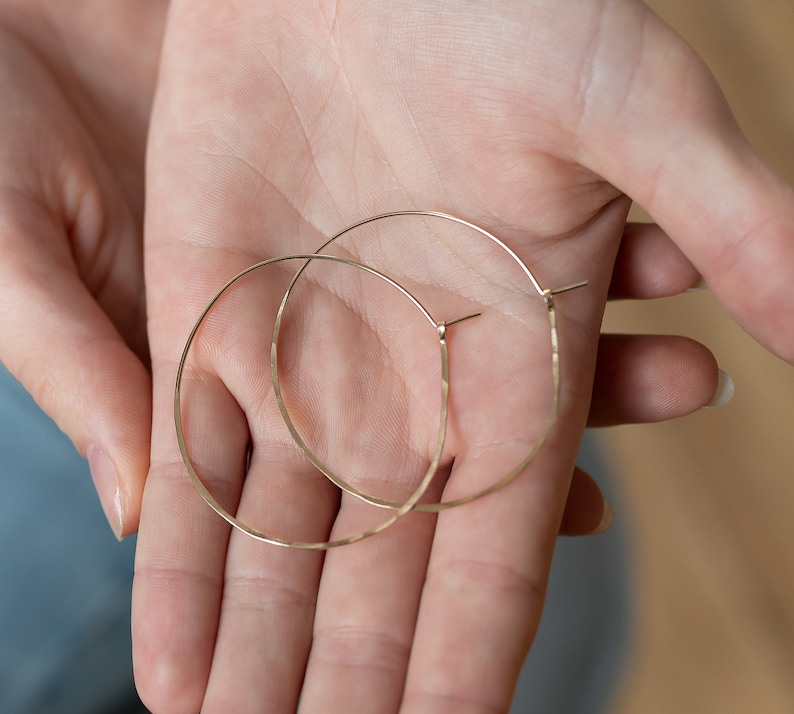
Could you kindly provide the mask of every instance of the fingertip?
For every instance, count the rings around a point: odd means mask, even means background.
[[[708,290],[708,285],[702,275],[698,274],[699,278],[692,286],[686,289],[686,292],[700,292]]]
[[[585,471],[577,466],[574,470],[565,507],[559,528],[559,534],[567,536],[596,535],[607,532],[614,522],[614,509],[605,499],[596,481]]]
[[[82,349],[72,360],[58,359],[56,365],[45,356],[27,376],[35,383],[27,385],[39,405],[71,440],[75,447],[86,459],[101,504],[113,534],[120,540],[137,531],[144,484],[149,465],[149,450],[151,427],[151,390],[149,372],[120,338],[114,336]],[[36,386],[34,374],[49,374],[47,381],[58,388]]]
[[[102,508],[114,535],[120,541],[137,531],[139,522],[142,497],[142,488],[144,477],[140,475],[141,467],[135,464],[130,465],[126,468],[118,469],[113,458],[100,446],[92,444],[86,449],[85,456],[89,466],[89,470]],[[111,447],[110,454],[115,453]],[[133,461],[140,460],[133,457]]]
[[[138,694],[141,700],[150,712],[172,712],[176,714],[194,714],[201,710],[202,697],[195,694],[195,687],[186,683],[185,687],[176,686],[175,681],[183,678],[178,675],[178,664],[174,661],[166,661],[162,656],[151,662],[145,667],[140,664],[140,656],[133,652],[133,673]]]
[[[653,299],[671,296],[687,291],[693,291],[705,286],[702,276],[681,250],[658,225],[651,223],[629,223],[625,227],[615,263],[609,293],[610,299]]]
[[[191,714],[201,710],[203,687],[198,678],[189,680],[189,675],[194,675],[193,671],[187,672],[184,666],[185,652],[173,653],[173,649],[163,642],[165,627],[157,632],[148,632],[145,626],[152,618],[136,617],[134,600],[133,602],[133,628],[132,632],[133,652],[133,673],[137,692],[144,705],[152,712],[169,712]],[[154,601],[150,606],[158,608],[158,602]]]
[[[608,500],[604,499],[602,503],[602,515],[598,525],[587,535],[601,535],[609,531],[614,524],[616,516],[614,508]]]
[[[151,387],[148,372],[128,350],[123,359],[107,370],[103,378],[84,386],[88,398],[86,421],[69,427],[77,430],[76,443],[80,445],[88,443],[84,450],[100,501],[114,535],[120,540],[138,530],[144,485],[148,471],[151,427]]]
[[[125,527],[124,520],[124,506],[122,498],[121,486],[116,468],[112,461],[101,448],[91,445],[86,451],[86,457],[91,475],[104,512],[112,531],[119,541],[123,540]]]
[[[592,427],[609,426],[628,423],[651,423],[684,416],[700,409],[714,399],[717,393],[720,373],[716,359],[704,345],[687,337],[652,335],[601,335],[588,425]]]
[[[717,387],[710,401],[701,407],[701,409],[711,409],[718,408],[725,405],[731,401],[735,392],[735,386],[734,381],[728,373],[719,368],[718,373]]]

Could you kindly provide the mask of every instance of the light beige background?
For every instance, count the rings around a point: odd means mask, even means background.
[[[607,327],[614,331],[675,333],[693,336],[708,345],[736,383],[736,396],[730,405],[663,425],[623,427],[603,433],[617,467],[624,503],[622,517],[631,537],[632,576],[637,602],[628,671],[610,714],[793,713],[794,709],[794,369],[765,353],[723,314],[708,292],[640,305],[621,304],[608,309]],[[788,181],[794,184],[794,0],[652,0],[649,4],[697,48],[717,76],[741,125],[765,159]]]

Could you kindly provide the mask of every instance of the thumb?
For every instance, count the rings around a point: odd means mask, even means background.
[[[599,102],[598,97],[616,97],[615,89],[602,86],[610,75],[609,67],[593,71],[588,104],[582,117],[581,161],[643,206],[700,271],[721,305],[756,339],[785,360],[794,363],[794,289],[794,194],[755,154],[736,123],[711,73],[692,49],[645,6],[634,2],[630,9],[638,18],[641,40],[624,50],[613,47],[601,54],[604,63],[634,63],[630,82],[620,94],[620,104]],[[626,11],[627,3],[609,3],[611,13]]]
[[[0,252],[3,256],[0,266],[0,360],[69,437],[82,455],[87,456],[100,499],[113,531],[119,539],[137,529],[142,489],[148,466],[151,392],[149,373],[83,283],[74,263],[63,225],[42,206],[16,195],[13,200],[0,201]],[[118,257],[113,270],[130,272],[129,260],[122,266]]]

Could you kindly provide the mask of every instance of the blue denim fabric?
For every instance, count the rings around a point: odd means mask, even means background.
[[[590,538],[561,538],[557,543],[542,621],[535,641],[527,659],[516,691],[511,714],[599,714],[606,711],[619,683],[627,650],[631,606],[625,533],[620,521],[621,505],[604,458],[599,452],[597,439],[590,433],[586,433],[579,456],[578,463],[596,479],[617,513],[616,523],[608,533]]]
[[[129,616],[135,538],[119,544],[108,526],[92,484],[87,465],[56,426],[42,414],[21,387],[0,367],[0,564],[0,712],[6,714],[118,714],[143,710],[136,699],[132,676]]]

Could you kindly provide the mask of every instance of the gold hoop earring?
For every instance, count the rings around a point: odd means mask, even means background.
[[[558,408],[560,379],[559,343],[554,296],[587,285],[586,281],[551,290],[542,288],[539,282],[520,257],[501,240],[481,227],[452,215],[433,211],[409,210],[381,214],[361,220],[338,232],[323,244],[297,272],[288,286],[279,308],[274,326],[271,350],[271,378],[278,405],[283,419],[293,439],[308,460],[332,482],[345,492],[375,506],[396,510],[402,514],[405,505],[372,496],[351,485],[320,461],[308,446],[298,431],[288,411],[281,392],[277,360],[278,340],[285,306],[298,280],[313,259],[328,257],[322,251],[342,236],[366,224],[397,217],[414,216],[440,219],[453,222],[473,230],[499,247],[514,261],[544,302],[549,322],[551,345],[552,375],[552,401],[549,413],[539,439],[527,455],[504,476],[492,485],[471,494],[448,501],[433,503],[417,503],[422,494],[413,502],[412,510],[420,512],[437,512],[469,503],[493,493],[508,485],[534,460],[545,442],[556,420]],[[442,325],[446,327],[479,314],[471,315],[444,323],[436,323],[443,340]],[[447,417],[445,404],[444,426],[445,430]]]
[[[197,490],[207,504],[220,516],[236,529],[255,539],[276,545],[307,550],[321,550],[350,544],[380,533],[412,510],[425,493],[438,470],[446,437],[448,420],[449,364],[446,336],[446,328],[475,315],[470,315],[445,323],[437,323],[418,299],[393,279],[377,270],[357,261],[330,255],[294,254],[265,260],[253,265],[234,276],[219,290],[200,315],[189,335],[178,366],[174,396],[174,417],[179,448],[186,468]],[[256,270],[275,264],[295,260],[303,261],[304,265],[300,272],[313,260],[329,261],[358,268],[386,282],[410,300],[437,331],[441,362],[441,408],[437,440],[433,456],[429,466],[418,486],[404,503],[396,505],[389,517],[378,525],[349,537],[332,541],[300,541],[284,539],[251,527],[224,508],[205,486],[194,466],[187,447],[182,416],[182,383],[187,359],[199,329],[219,299],[243,278]],[[282,300],[277,316],[277,321],[271,345],[271,373],[277,375],[277,340],[286,300]],[[289,420],[290,432],[297,434],[293,423]],[[277,399],[283,404],[279,385]],[[310,458],[313,464],[317,460]]]

